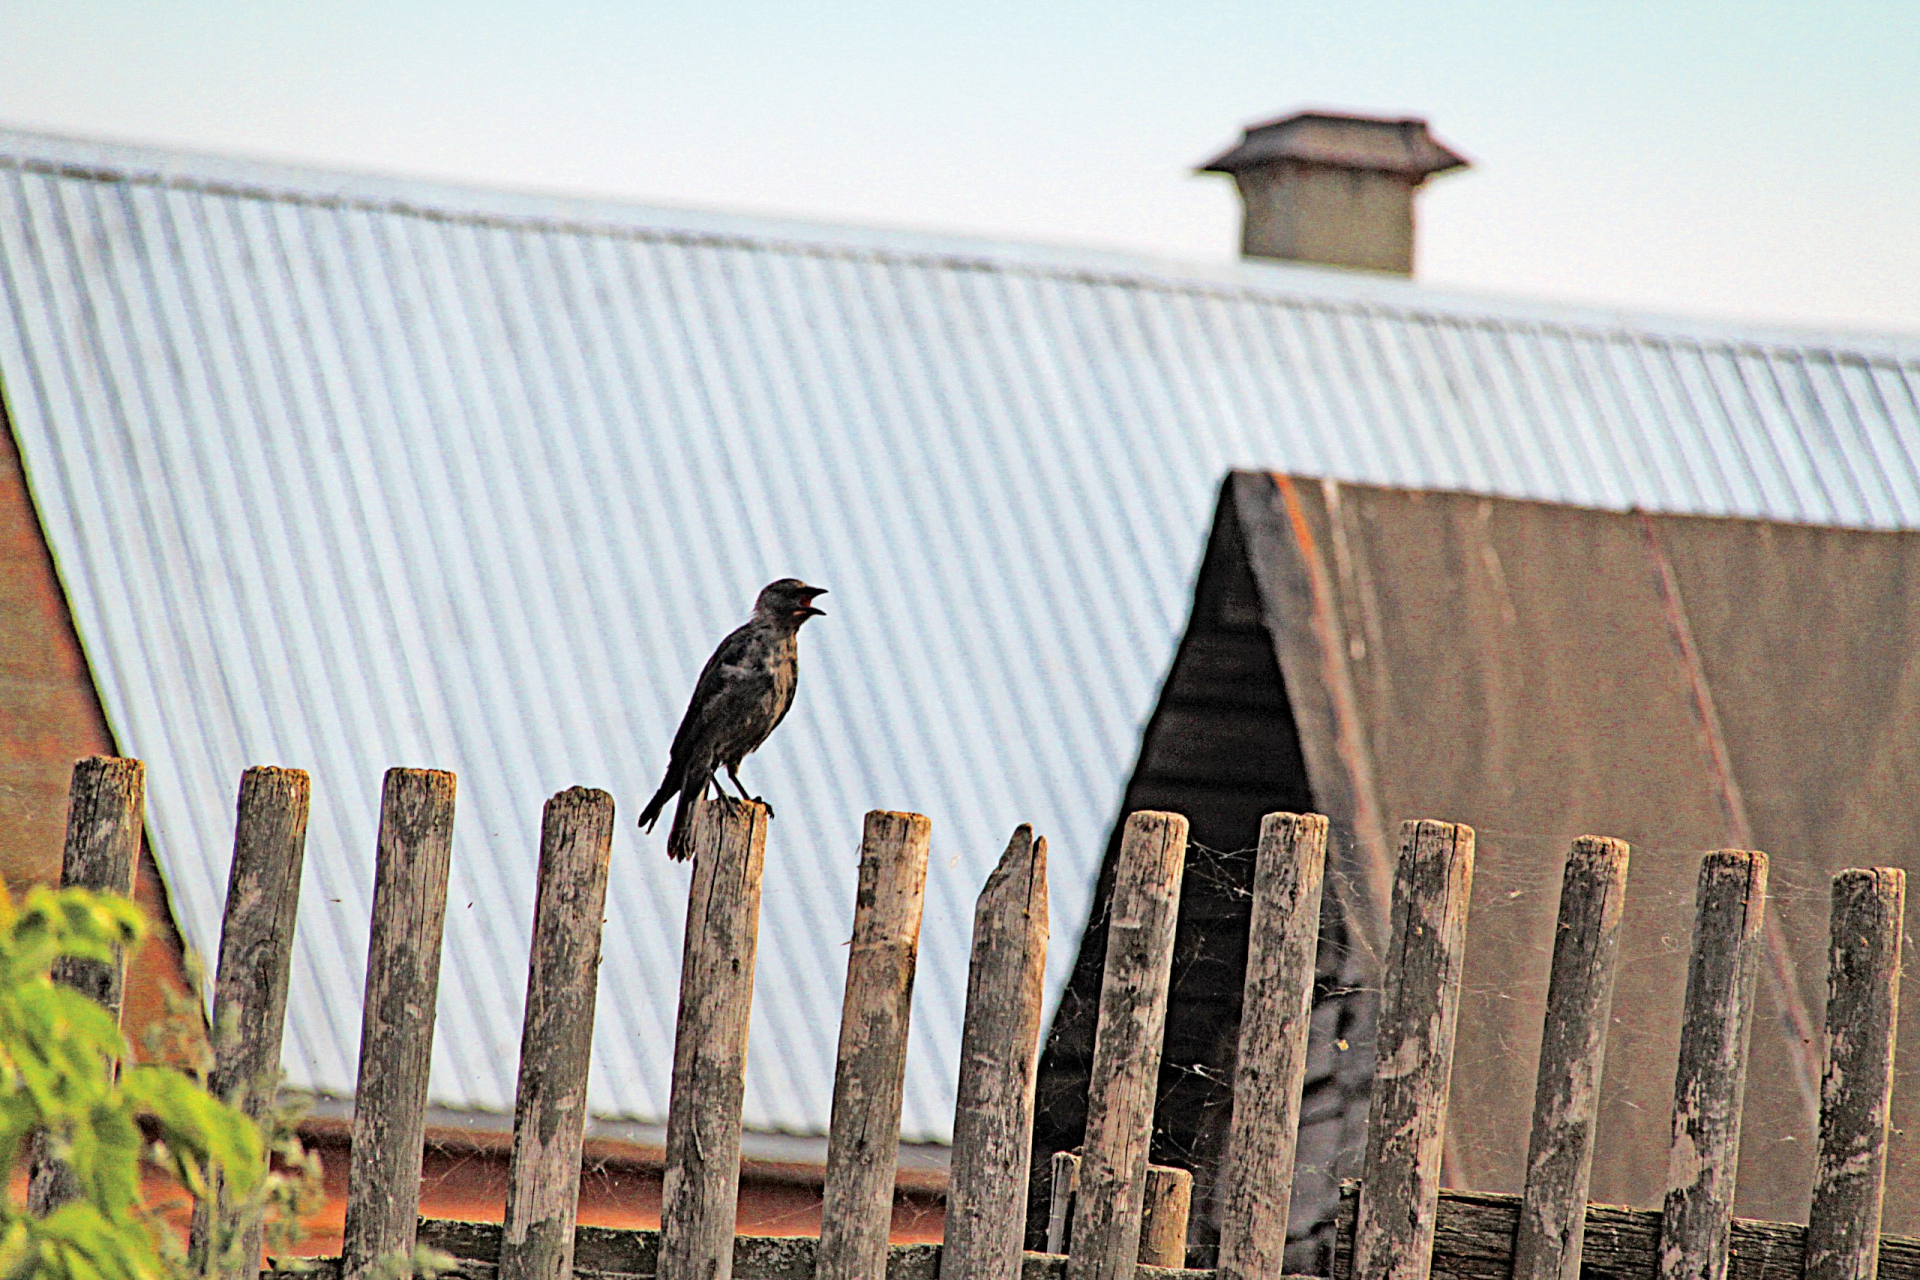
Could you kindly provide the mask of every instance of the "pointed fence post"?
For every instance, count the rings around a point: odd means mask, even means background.
[[[1513,1280],[1580,1280],[1583,1237],[1594,1136],[1614,987],[1630,850],[1623,841],[1586,836],[1575,841],[1565,866],[1537,1076],[1532,1124],[1519,1222],[1514,1247]]]
[[[1875,1280],[1897,1028],[1904,900],[1904,871],[1892,868],[1842,870],[1833,880],[1819,1155],[1806,1243],[1805,1280]]]
[[[1355,1221],[1353,1280],[1426,1280],[1430,1271],[1474,857],[1474,832],[1467,825],[1411,820],[1402,824],[1400,856],[1392,896],[1390,944],[1385,963],[1363,1177]]]
[[[569,1280],[571,1275],[603,926],[615,805],[605,791],[575,787],[551,797],[545,804],[514,1123],[499,1264],[499,1280]]]
[[[659,1280],[730,1280],[737,1213],[742,1102],[766,833],[766,808],[755,801],[707,801],[694,829],[694,865],[686,927],[663,1175]]]
[[[1136,812],[1126,820],[1108,919],[1107,948],[1089,1091],[1087,1126],[1070,1238],[1067,1280],[1131,1280],[1137,1264],[1150,1138],[1162,1048],[1174,936],[1187,843],[1188,819],[1172,813]]]
[[[822,1225],[815,1266],[816,1280],[885,1280],[898,1149],[907,1040],[927,866],[930,820],[920,814],[873,811],[866,815],[838,1050],[823,1190]]]
[[[1768,873],[1767,855],[1756,851],[1722,850],[1706,855],[1699,872],[1695,923],[1674,1092],[1672,1139],[1657,1258],[1658,1280],[1726,1280],[1741,1114],[1751,1029],[1754,987],[1762,948]]]
[[[1018,1280],[1031,1149],[1035,1083],[1049,929],[1046,842],[1024,824],[1017,828],[977,901],[961,1051],[941,1274],[944,1280]]]
[[[62,888],[83,888],[130,898],[144,827],[144,765],[138,760],[99,756],[77,760],[72,773],[61,880]],[[79,1190],[68,1167],[54,1155],[46,1135],[37,1131],[30,1145],[28,1203],[31,1213],[44,1215],[76,1198]],[[54,980],[77,990],[106,1007],[117,1020],[121,1013],[126,957],[122,954],[112,965],[78,960],[58,960],[50,973]]]
[[[342,1250],[344,1280],[361,1280],[392,1258],[410,1256],[415,1246],[429,1076],[448,884],[456,786],[455,774],[445,771],[396,768],[387,771],[383,787]]]
[[[1274,813],[1263,820],[1257,854],[1249,935],[1249,949],[1227,1156],[1221,1168],[1219,1269],[1222,1280],[1278,1280],[1282,1277],[1318,946],[1327,821],[1323,816]]]
[[[234,845],[224,909],[213,1009],[213,1092],[258,1121],[268,1113],[277,1097],[289,978],[310,804],[310,779],[304,770],[255,766],[243,772],[237,800]],[[263,1231],[260,1211],[227,1205],[216,1173],[211,1200],[196,1203],[190,1231],[190,1253],[196,1268],[236,1280],[257,1277],[262,1263]]]

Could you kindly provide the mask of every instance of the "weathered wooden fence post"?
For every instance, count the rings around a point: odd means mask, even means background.
[[[1048,1253],[1058,1255],[1067,1253],[1080,1168],[1080,1156],[1071,1152],[1054,1152],[1050,1159],[1049,1214],[1046,1249]]]
[[[685,937],[663,1176],[659,1280],[730,1280],[737,1208],[742,1102],[766,832],[766,809],[760,803],[726,800],[706,804],[695,829],[694,867]]]
[[[1228,1148],[1220,1173],[1221,1229],[1218,1262],[1222,1280],[1278,1280],[1282,1277],[1319,934],[1327,823],[1323,816],[1274,813],[1263,820],[1258,847],[1251,910],[1248,957]]]
[[[569,1280],[571,1274],[603,925],[615,805],[605,791],[575,787],[552,797],[545,803],[514,1124],[499,1267],[499,1280]]]
[[[1148,1163],[1144,1172],[1139,1245],[1135,1256],[1138,1265],[1184,1268],[1193,1179],[1188,1170]],[[1071,1235],[1082,1164],[1079,1154],[1058,1151],[1050,1158],[1050,1204],[1046,1253],[1070,1255],[1073,1250]]]
[[[1580,1280],[1582,1247],[1593,1143],[1612,1002],[1630,851],[1623,841],[1587,836],[1576,839],[1565,865],[1544,1024],[1520,1217],[1514,1247],[1513,1280]]]
[[[1184,1169],[1149,1164],[1146,1175],[1140,1244],[1136,1255],[1138,1264],[1164,1268],[1183,1268],[1186,1264],[1186,1251],[1193,1182],[1192,1172]]]
[[[73,767],[61,879],[62,887],[83,888],[130,898],[141,844],[144,816],[144,765],[138,760],[99,756],[80,759]],[[44,1215],[75,1198],[79,1191],[66,1165],[54,1156],[46,1134],[37,1132],[31,1145],[28,1203],[31,1213]],[[126,958],[123,954],[111,965],[66,959],[56,962],[51,977],[104,1005],[118,1019],[121,1010]]]
[[[1430,1268],[1474,856],[1474,832],[1467,825],[1411,820],[1402,824],[1400,856],[1392,896],[1390,945],[1385,961],[1363,1175],[1355,1226],[1353,1275],[1356,1280],[1426,1280]]]
[[[979,897],[974,918],[973,943],[963,1030],[941,1272],[943,1280],[1017,1280],[1021,1269],[1023,1222],[1031,1151],[1035,1082],[1049,928],[1046,841],[1024,824],[1017,828]]]
[[[255,766],[242,773],[237,802],[234,844],[225,903],[213,1007],[213,1091],[257,1121],[269,1112],[277,1096],[290,969],[310,804],[310,780],[304,770]],[[197,1269],[213,1269],[230,1280],[256,1278],[262,1262],[263,1232],[259,1209],[228,1206],[216,1174],[211,1199],[196,1204],[190,1232],[190,1254]]]
[[[344,1280],[359,1280],[387,1258],[411,1254],[415,1245],[427,1099],[454,818],[456,778],[447,771],[395,768],[387,772],[383,787],[342,1250]]]
[[[885,1280],[898,1149],[906,1049],[927,866],[931,822],[921,814],[874,811],[866,815],[838,1049],[823,1191],[822,1226],[815,1267],[816,1280]]]
[[[1833,879],[1827,1006],[1818,1165],[1806,1239],[1805,1280],[1875,1280],[1897,1028],[1904,900],[1904,871],[1890,868],[1845,869]]]
[[[1723,849],[1706,855],[1699,873],[1695,923],[1674,1092],[1672,1139],[1657,1258],[1659,1280],[1725,1280],[1754,989],[1762,949],[1768,868],[1764,852]]]
[[[1109,914],[1107,947],[1089,1091],[1087,1127],[1069,1245],[1068,1280],[1130,1280],[1136,1267],[1153,1112],[1162,1048],[1174,936],[1189,828],[1185,816],[1139,811],[1128,818],[1119,855]]]

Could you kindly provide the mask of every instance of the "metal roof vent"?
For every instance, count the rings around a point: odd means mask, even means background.
[[[1233,175],[1244,203],[1242,250],[1244,256],[1274,258],[1411,275],[1413,264],[1413,194],[1431,175],[1466,166],[1470,162],[1433,138],[1424,119],[1375,117],[1306,111],[1245,129],[1242,141],[1198,170]]]

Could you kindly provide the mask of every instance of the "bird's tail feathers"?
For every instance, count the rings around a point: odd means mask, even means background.
[[[650,832],[660,816],[667,800],[678,788],[670,773],[639,816],[638,825],[642,829]]]
[[[670,858],[679,861],[690,859],[693,855],[693,837],[697,814],[698,803],[705,786],[697,788],[682,788],[668,837],[667,851]]]

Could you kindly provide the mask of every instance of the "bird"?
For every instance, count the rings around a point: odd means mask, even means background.
[[[727,796],[714,775],[723,766],[742,799],[766,803],[748,795],[736,772],[745,757],[765,742],[793,705],[798,679],[797,631],[809,618],[825,615],[812,601],[828,592],[796,578],[783,578],[766,585],[758,595],[751,619],[724,638],[703,667],[671,746],[665,777],[638,819],[641,829],[651,832],[669,798],[680,795],[666,845],[670,859],[690,859],[696,804],[711,783],[724,800]]]

